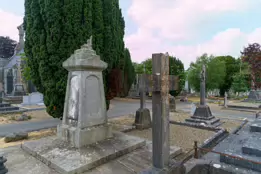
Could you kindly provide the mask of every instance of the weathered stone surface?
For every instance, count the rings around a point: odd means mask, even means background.
[[[250,132],[250,125],[254,123],[249,123],[251,124],[248,124],[244,127],[236,134],[232,134],[230,135],[213,149],[216,152],[220,152],[226,154],[230,155],[229,156],[216,154],[212,153],[208,153],[204,158],[209,160],[215,163],[219,163],[227,171],[233,171],[232,173],[238,173],[234,170],[236,169],[242,173],[260,173],[261,171],[261,158],[256,155],[257,150],[261,149],[257,146],[259,146],[261,142],[260,137],[260,133],[258,132]],[[255,152],[255,155],[252,155],[253,152]],[[244,147],[248,147],[246,148],[244,150]]]
[[[151,150],[152,152],[151,142],[147,142],[149,143],[145,146],[132,152],[100,166],[92,170],[82,173],[85,174],[131,174],[138,173],[151,166],[152,155]],[[17,173],[26,174],[57,174],[59,173],[50,168],[46,165],[40,161],[35,159],[34,157],[28,154],[19,147],[21,146],[14,146],[12,147],[0,149],[0,153],[4,152],[8,160],[5,164],[9,171],[8,174],[19,174]],[[170,157],[174,157],[180,154],[181,150],[180,148],[171,146]],[[136,167],[132,169],[129,167],[138,164],[145,167],[142,168]],[[127,162],[130,161],[130,163]]]
[[[104,125],[95,126],[84,129],[78,129],[75,127],[68,125],[58,125],[57,130],[57,135],[63,140],[68,142],[75,147],[82,147],[86,145],[88,145],[107,139],[112,137],[112,128],[110,124],[102,124]]]
[[[141,172],[140,174],[184,174],[186,173],[186,169],[184,165],[185,164],[182,164],[177,162],[173,162],[171,163],[170,163],[169,167],[163,168],[164,169],[160,169],[153,167],[151,168]]]
[[[17,141],[25,139],[29,138],[28,137],[28,133],[23,132],[19,132],[19,133],[10,134],[5,137],[4,140],[6,143]]]
[[[215,117],[213,116],[209,106],[205,105],[200,105],[198,106],[197,107],[192,118],[194,117],[195,118],[199,118],[207,120],[209,120]]]
[[[70,72],[68,72],[68,77],[65,101],[62,124],[57,127],[58,137],[63,140],[68,142],[75,147],[79,148],[93,143],[107,139],[112,137],[111,126],[107,124],[108,120],[107,119],[106,107],[102,71],[107,68],[107,63],[103,62],[100,58],[92,48],[92,39],[90,39],[82,47],[74,52],[67,60],[63,62],[63,67]]]
[[[250,131],[253,132],[261,132],[261,120],[256,120],[255,122],[250,125]]]
[[[7,159],[3,157],[4,156],[0,154],[0,174],[6,174],[8,171],[4,164],[5,162],[6,164]]]
[[[134,126],[135,124],[136,129],[145,129],[150,128],[152,123],[151,120],[150,110],[146,108],[141,108],[136,111],[135,121]]]
[[[61,173],[66,174],[82,173],[98,166],[125,154],[133,151],[138,148],[145,146],[145,141],[139,138],[125,135],[121,133],[115,133],[113,138],[106,140],[81,148],[76,148],[72,147],[69,143],[60,140],[55,137],[51,137],[31,142],[27,142],[22,145],[22,148],[27,152],[41,161],[50,167]]]

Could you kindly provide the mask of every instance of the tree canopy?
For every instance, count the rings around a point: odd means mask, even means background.
[[[226,75],[225,73],[224,83],[220,85],[219,89],[220,91],[220,96],[224,96],[225,92],[228,92],[231,88],[231,87],[233,80],[234,75],[239,72],[239,63],[238,59],[236,59],[233,57],[228,55],[226,56],[219,56],[215,58],[225,62],[225,69]]]
[[[261,88],[261,48],[260,44],[256,43],[252,43],[254,44],[250,44],[246,47],[245,47],[241,53],[243,59],[242,60],[250,65],[251,69],[251,80],[253,83],[252,88],[255,89]]]
[[[12,57],[14,54],[15,48],[17,44],[17,42],[8,37],[0,36],[0,58],[4,58],[6,59]]]
[[[104,86],[107,104],[107,108],[109,108],[109,100],[116,96],[121,91],[115,91],[115,85],[118,79],[111,80],[112,77],[123,77],[122,81],[127,84],[121,90],[125,89],[124,93],[128,90],[132,83],[135,73],[131,62],[131,58],[128,49],[126,49],[123,41],[124,35],[125,24],[121,10],[119,7],[119,0],[78,0],[72,1],[66,0],[62,1],[30,0],[25,0],[25,10],[24,25],[26,33],[25,49],[26,57],[28,57],[28,67],[30,68],[32,80],[38,91],[44,94],[44,102],[47,107],[47,112],[54,117],[62,117],[64,103],[67,79],[68,72],[62,67],[62,63],[77,49],[78,49],[93,35],[93,49],[100,55],[102,60],[108,63],[108,68],[103,71]],[[119,72],[114,74],[111,72]],[[118,71],[112,71],[116,69]]]
[[[191,86],[195,91],[199,92],[200,90],[200,73],[202,69],[202,65],[205,64],[206,66],[206,89],[207,91],[217,89],[219,89],[220,86],[224,84],[224,80],[226,75],[226,67],[225,62],[211,55],[203,54],[202,56],[198,57],[195,63],[191,63],[191,64],[188,70],[188,81]]]

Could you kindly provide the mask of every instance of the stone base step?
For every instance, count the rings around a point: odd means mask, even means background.
[[[12,105],[8,103],[0,103],[0,108],[5,107],[10,107]]]
[[[253,110],[260,110],[261,108],[261,106],[260,108],[261,104],[260,106],[247,106],[237,105],[233,104],[235,105],[230,104],[226,106],[229,108],[234,109],[238,109]]]
[[[9,106],[11,107],[0,107],[0,112],[5,111],[10,111],[19,110],[19,107]]]
[[[214,118],[210,120],[199,119],[189,118],[184,120],[187,122],[194,123],[200,123],[198,124],[203,123],[209,125],[213,125],[219,122],[221,120],[218,118]]]
[[[253,132],[260,132],[261,134],[261,120],[257,120],[252,124],[250,126],[250,131]]]

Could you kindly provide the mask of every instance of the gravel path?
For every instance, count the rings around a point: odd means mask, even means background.
[[[194,128],[184,126],[174,125],[171,124],[170,127],[170,145],[175,146],[181,147],[183,151],[185,153],[192,149],[194,144],[194,141],[198,141],[200,146],[206,139],[210,138],[211,136],[215,134],[215,132],[205,130]],[[139,131],[141,130],[134,130],[130,132],[127,132],[128,135],[131,135],[139,137],[150,140],[151,142],[152,138],[152,129],[146,129],[146,130]]]

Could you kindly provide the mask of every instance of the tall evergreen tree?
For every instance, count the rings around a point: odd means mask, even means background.
[[[105,93],[107,99],[110,91],[109,75],[113,68],[120,68],[119,60],[130,61],[130,57],[124,57],[125,53],[125,48],[123,39],[124,35],[124,20],[121,13],[118,0],[66,0],[60,1],[56,0],[52,1],[40,0],[36,1],[32,0],[25,0],[25,12],[24,25],[26,32],[25,52],[28,59],[28,65],[31,71],[31,77],[38,90],[44,94],[44,100],[48,113],[54,117],[62,117],[68,72],[62,67],[62,63],[77,49],[83,45],[92,34],[93,38],[93,48],[103,61],[108,62],[108,68],[103,72]],[[123,62],[124,65],[128,65],[132,67],[132,64]],[[109,107],[109,100],[107,100],[107,107]]]

